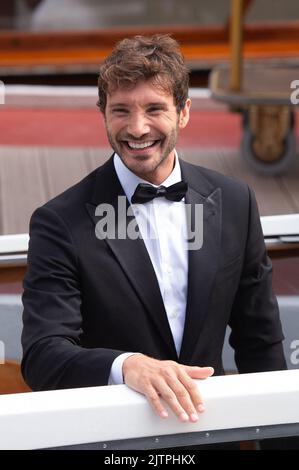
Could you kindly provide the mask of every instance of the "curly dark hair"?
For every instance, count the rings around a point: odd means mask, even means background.
[[[99,98],[97,105],[104,114],[107,100],[107,95],[119,88],[129,89],[134,87],[138,82],[150,80],[157,86],[173,95],[178,114],[184,107],[188,97],[189,77],[189,73],[177,41],[172,38],[168,35],[159,35],[157,34],[149,37],[143,36],[136,36],[132,38],[127,38],[119,42],[111,53],[106,59],[100,68],[98,83],[98,90]]]

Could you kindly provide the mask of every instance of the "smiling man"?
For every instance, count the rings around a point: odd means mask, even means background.
[[[167,88],[163,89],[161,84],[156,84],[154,79],[150,79],[137,83],[133,89],[119,89],[108,95],[105,113],[105,120],[108,138],[112,147],[120,157],[127,168],[141,178],[159,186],[170,174],[174,166],[175,156],[174,148],[177,141],[179,129],[184,128],[188,122],[191,100],[186,98],[182,108],[177,111],[172,94]]]
[[[176,41],[168,36],[127,38],[119,43],[101,67],[99,78],[99,106],[104,118],[109,140],[114,153],[107,162],[79,183],[37,210],[31,220],[28,268],[24,283],[23,373],[26,381],[35,390],[91,386],[124,383],[145,395],[158,415],[166,420],[169,413],[165,404],[182,422],[198,420],[198,413],[204,412],[204,403],[194,379],[205,379],[214,373],[223,375],[222,350],[227,324],[232,330],[230,341],[235,350],[236,363],[240,372],[254,372],[286,368],[282,347],[283,338],[277,305],[271,286],[271,265],[266,253],[257,207],[253,193],[245,184],[206,169],[186,163],[178,157],[175,148],[179,132],[188,124],[191,103],[188,97],[188,72]],[[114,209],[116,226],[127,225],[133,219],[139,229],[139,237],[118,236],[97,237],[95,228],[102,207]],[[198,229],[202,231],[203,243],[199,249],[189,249],[187,224],[196,225],[197,206],[203,207],[203,222]],[[131,208],[131,216],[120,214],[119,198],[125,198],[125,208]],[[151,226],[151,236],[146,235],[145,226]],[[187,206],[191,207],[191,217],[187,217]]]

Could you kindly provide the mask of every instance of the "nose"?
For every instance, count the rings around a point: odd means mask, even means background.
[[[150,128],[144,115],[140,113],[135,113],[130,116],[130,118],[127,127],[127,131],[131,136],[135,138],[139,138],[149,133],[150,132]]]

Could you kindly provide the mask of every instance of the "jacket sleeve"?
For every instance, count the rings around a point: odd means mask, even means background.
[[[267,254],[257,204],[253,192],[249,189],[249,212],[247,239],[243,267],[238,290],[236,294],[229,323],[232,329],[229,342],[235,351],[235,359],[239,372],[244,373],[286,369],[286,364],[282,344],[283,336],[277,301],[272,289],[272,264]]]
[[[83,348],[80,344],[80,337],[82,333],[80,274],[79,264],[70,231],[65,222],[57,213],[45,206],[36,210],[31,219],[30,228],[30,239],[28,257],[28,266],[24,281],[23,306],[23,321],[22,344],[23,348],[22,371],[25,380],[33,390],[44,390],[103,385],[107,385],[111,366],[114,360],[122,351],[97,348],[93,349]]]

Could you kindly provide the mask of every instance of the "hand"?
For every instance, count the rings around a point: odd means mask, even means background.
[[[204,379],[212,375],[215,370],[211,367],[205,367],[187,366],[171,361],[166,360],[162,361],[151,358],[142,354],[134,354],[126,359],[123,364],[123,371],[124,381],[128,386],[145,395],[157,414],[162,418],[167,418],[168,414],[159,397],[163,398],[177,416],[183,422],[190,421],[195,423],[198,419],[198,412],[203,412],[204,408],[203,401],[197,385],[192,379]]]

